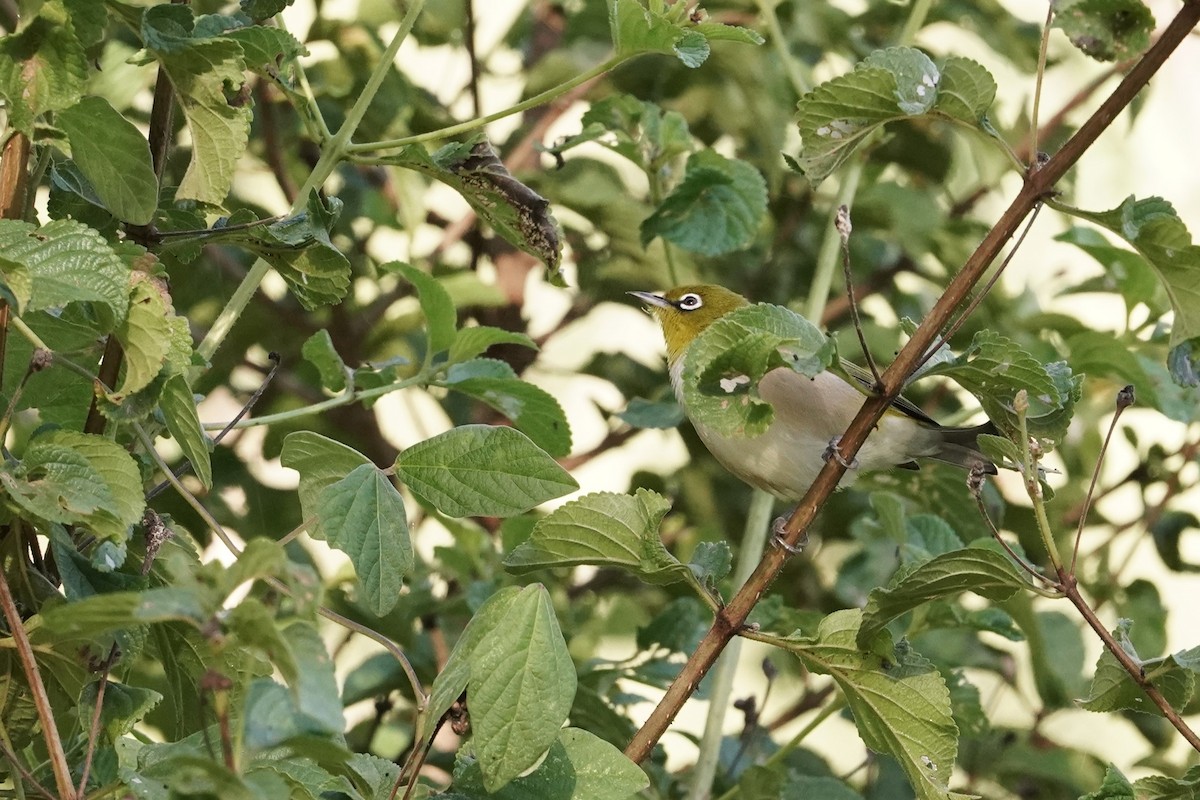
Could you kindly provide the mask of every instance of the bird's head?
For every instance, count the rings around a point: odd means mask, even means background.
[[[669,290],[661,295],[637,291],[628,293],[643,301],[661,326],[666,343],[668,362],[673,365],[684,353],[693,340],[710,325],[722,316],[738,308],[748,305],[748,301],[743,297],[718,285],[684,285]]]

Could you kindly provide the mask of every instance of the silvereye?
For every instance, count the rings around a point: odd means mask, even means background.
[[[843,361],[842,370],[861,382],[861,387],[854,386],[835,372],[826,370],[811,378],[784,366],[765,373],[757,388],[759,396],[773,407],[774,417],[765,432],[755,438],[722,435],[691,417],[684,398],[681,380],[685,354],[696,337],[721,316],[749,304],[744,297],[717,285],[685,285],[659,295],[646,292],[629,292],[644,302],[662,328],[666,344],[669,373],[675,394],[708,449],[725,468],[747,483],[789,500],[797,500],[805,493],[832,452],[831,447],[850,424],[860,408],[872,382],[862,369]],[[996,468],[976,447],[977,435],[996,432],[991,423],[969,428],[944,428],[906,399],[899,398],[882,418],[851,464],[861,471],[899,467],[917,469],[916,458],[930,458],[969,469],[977,465],[987,473],[996,473]],[[842,487],[854,481],[854,468],[842,479]]]

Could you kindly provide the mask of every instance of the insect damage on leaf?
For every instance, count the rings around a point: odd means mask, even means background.
[[[559,271],[561,246],[557,226],[549,211],[549,201],[512,176],[488,141],[479,141],[472,146],[468,155],[461,160],[445,165],[468,186],[475,190],[479,199],[484,202],[489,193],[498,193],[516,214],[516,223],[527,250],[544,261],[551,275]]]

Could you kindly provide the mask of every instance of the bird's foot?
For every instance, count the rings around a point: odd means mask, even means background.
[[[771,543],[775,546],[780,548],[793,555],[798,555],[803,552],[808,543],[808,537],[806,532],[802,538],[795,546],[786,542],[786,530],[787,516],[780,516],[773,521],[772,528],[772,532]]]
[[[858,469],[859,465],[857,458],[847,459],[840,454],[839,448],[841,436],[832,437],[822,457],[827,461],[832,459],[845,468],[849,470]]]

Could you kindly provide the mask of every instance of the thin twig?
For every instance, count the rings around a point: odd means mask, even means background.
[[[103,701],[110,671],[118,655],[119,650],[115,641],[111,646],[108,655],[100,665],[96,699],[91,722],[86,753],[78,789],[78,797],[85,796],[87,783],[94,757],[96,743],[98,738],[103,707]]]
[[[1095,465],[1089,486],[1079,518],[1069,573],[1075,576],[1078,552],[1082,535],[1102,465],[1110,442],[1118,421],[1124,410],[1135,403],[1135,394],[1133,385],[1127,385],[1118,391],[1115,404],[1116,409],[1107,432]]]
[[[874,379],[873,389],[880,387],[880,374],[866,341],[853,289],[854,284],[851,267],[849,240],[852,229],[849,206],[843,204],[838,207],[835,218],[835,226],[840,238],[843,270],[849,309],[853,325],[867,364]]]
[[[1040,43],[1038,62],[1036,71],[1035,84],[1030,130],[1031,142],[1031,153],[1028,162],[1032,163],[1037,160],[1040,104],[1047,60],[1048,42],[1054,14],[1054,3],[1047,1],[1047,13]]]
[[[24,672],[28,689],[35,707],[60,798],[67,799],[75,797],[75,791],[68,764],[51,705],[30,641],[10,590],[4,571],[0,569],[0,606]]]
[[[274,378],[281,365],[281,359],[278,353],[272,352],[267,354],[272,366],[254,393],[243,406],[235,417],[225,425],[223,429],[213,438],[213,445],[219,444],[234,428],[241,419],[252,410]],[[163,491],[171,482],[165,479],[146,493],[146,501],[151,500]],[[186,460],[172,472],[175,478],[179,478],[192,468],[191,460]]]
[[[45,787],[35,777],[24,765],[10,747],[6,737],[0,737],[0,752],[13,766],[20,774],[26,784],[50,800],[62,800],[57,798]]]
[[[990,291],[1022,245],[1043,207],[1039,201],[1034,207],[1017,239],[1000,265],[989,278],[982,290],[975,293],[971,298],[966,307],[947,328],[919,362],[918,369],[923,366],[950,341]]]
[[[968,477],[968,487],[976,502],[978,511],[989,529],[993,537],[1001,546],[1013,561],[1034,578],[1052,585],[1056,582],[1041,573],[1017,553],[1012,548],[1003,538],[1000,532],[990,517],[982,497],[982,488],[984,473],[973,469]]]

